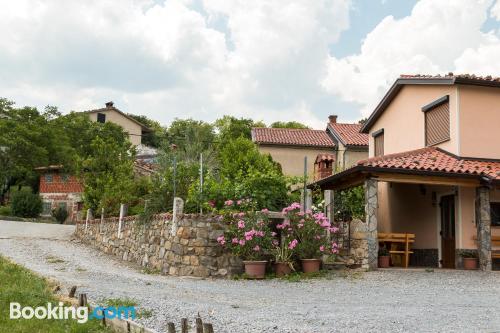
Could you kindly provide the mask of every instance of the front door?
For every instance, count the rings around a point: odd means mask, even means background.
[[[442,257],[441,264],[443,268],[455,268],[455,199],[454,195],[448,195],[442,197],[440,202],[441,216],[441,229],[440,233],[441,239],[441,249]]]

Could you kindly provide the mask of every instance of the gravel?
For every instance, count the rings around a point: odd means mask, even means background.
[[[206,322],[213,322],[215,332],[426,332],[500,332],[500,272],[488,272],[449,270],[388,270],[366,273],[354,272],[335,272],[326,278],[293,282],[280,280],[246,281],[185,278],[143,274],[139,268],[87,247],[75,241],[56,239],[22,238],[8,238],[3,234],[0,221],[0,253],[36,272],[59,281],[67,288],[77,284],[79,292],[87,292],[89,299],[95,301],[111,298],[134,298],[138,303],[139,308],[152,309],[152,316],[138,320],[159,332],[165,332],[168,320],[179,324],[181,318],[186,317],[193,321],[198,312]]]

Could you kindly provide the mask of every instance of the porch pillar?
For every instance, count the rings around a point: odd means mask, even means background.
[[[491,258],[491,236],[490,227],[491,223],[490,210],[490,192],[488,187],[481,186],[476,189],[476,216],[477,238],[477,246],[479,261],[479,268],[483,271],[491,271],[492,267]]]
[[[325,213],[328,218],[330,223],[333,225],[334,223],[334,191],[332,190],[325,190],[324,193],[324,205]]]
[[[366,267],[370,270],[376,270],[378,265],[378,248],[377,223],[378,199],[378,180],[371,178],[365,179],[365,203],[366,225],[367,256],[368,262]]]

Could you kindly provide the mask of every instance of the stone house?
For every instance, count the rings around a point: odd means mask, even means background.
[[[500,237],[500,137],[498,126],[500,122],[500,78],[450,74],[444,76],[404,75],[397,79],[382,99],[360,131],[369,135],[369,158],[358,162],[352,167],[316,182],[323,190],[338,190],[364,184],[369,267],[375,268],[378,248],[377,232],[415,233],[415,240],[410,265],[450,268],[462,267],[462,255],[467,252],[477,253],[481,270],[490,270],[492,266],[492,250],[500,250],[491,239]]]

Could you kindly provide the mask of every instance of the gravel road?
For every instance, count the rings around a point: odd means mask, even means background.
[[[220,280],[185,278],[143,274],[138,267],[121,262],[72,240],[9,237],[0,220],[0,253],[36,272],[59,281],[66,286],[78,285],[80,291],[87,292],[91,300],[128,297],[137,300],[139,307],[152,310],[153,316],[139,320],[160,332],[166,331],[166,321],[180,322],[181,317],[193,318],[198,313],[208,322],[212,322],[216,332],[446,332],[500,332],[500,272],[487,273],[466,271],[440,270],[429,272],[422,270],[387,270],[375,272],[349,274],[338,272],[327,278],[297,282],[276,280],[250,281]]]

